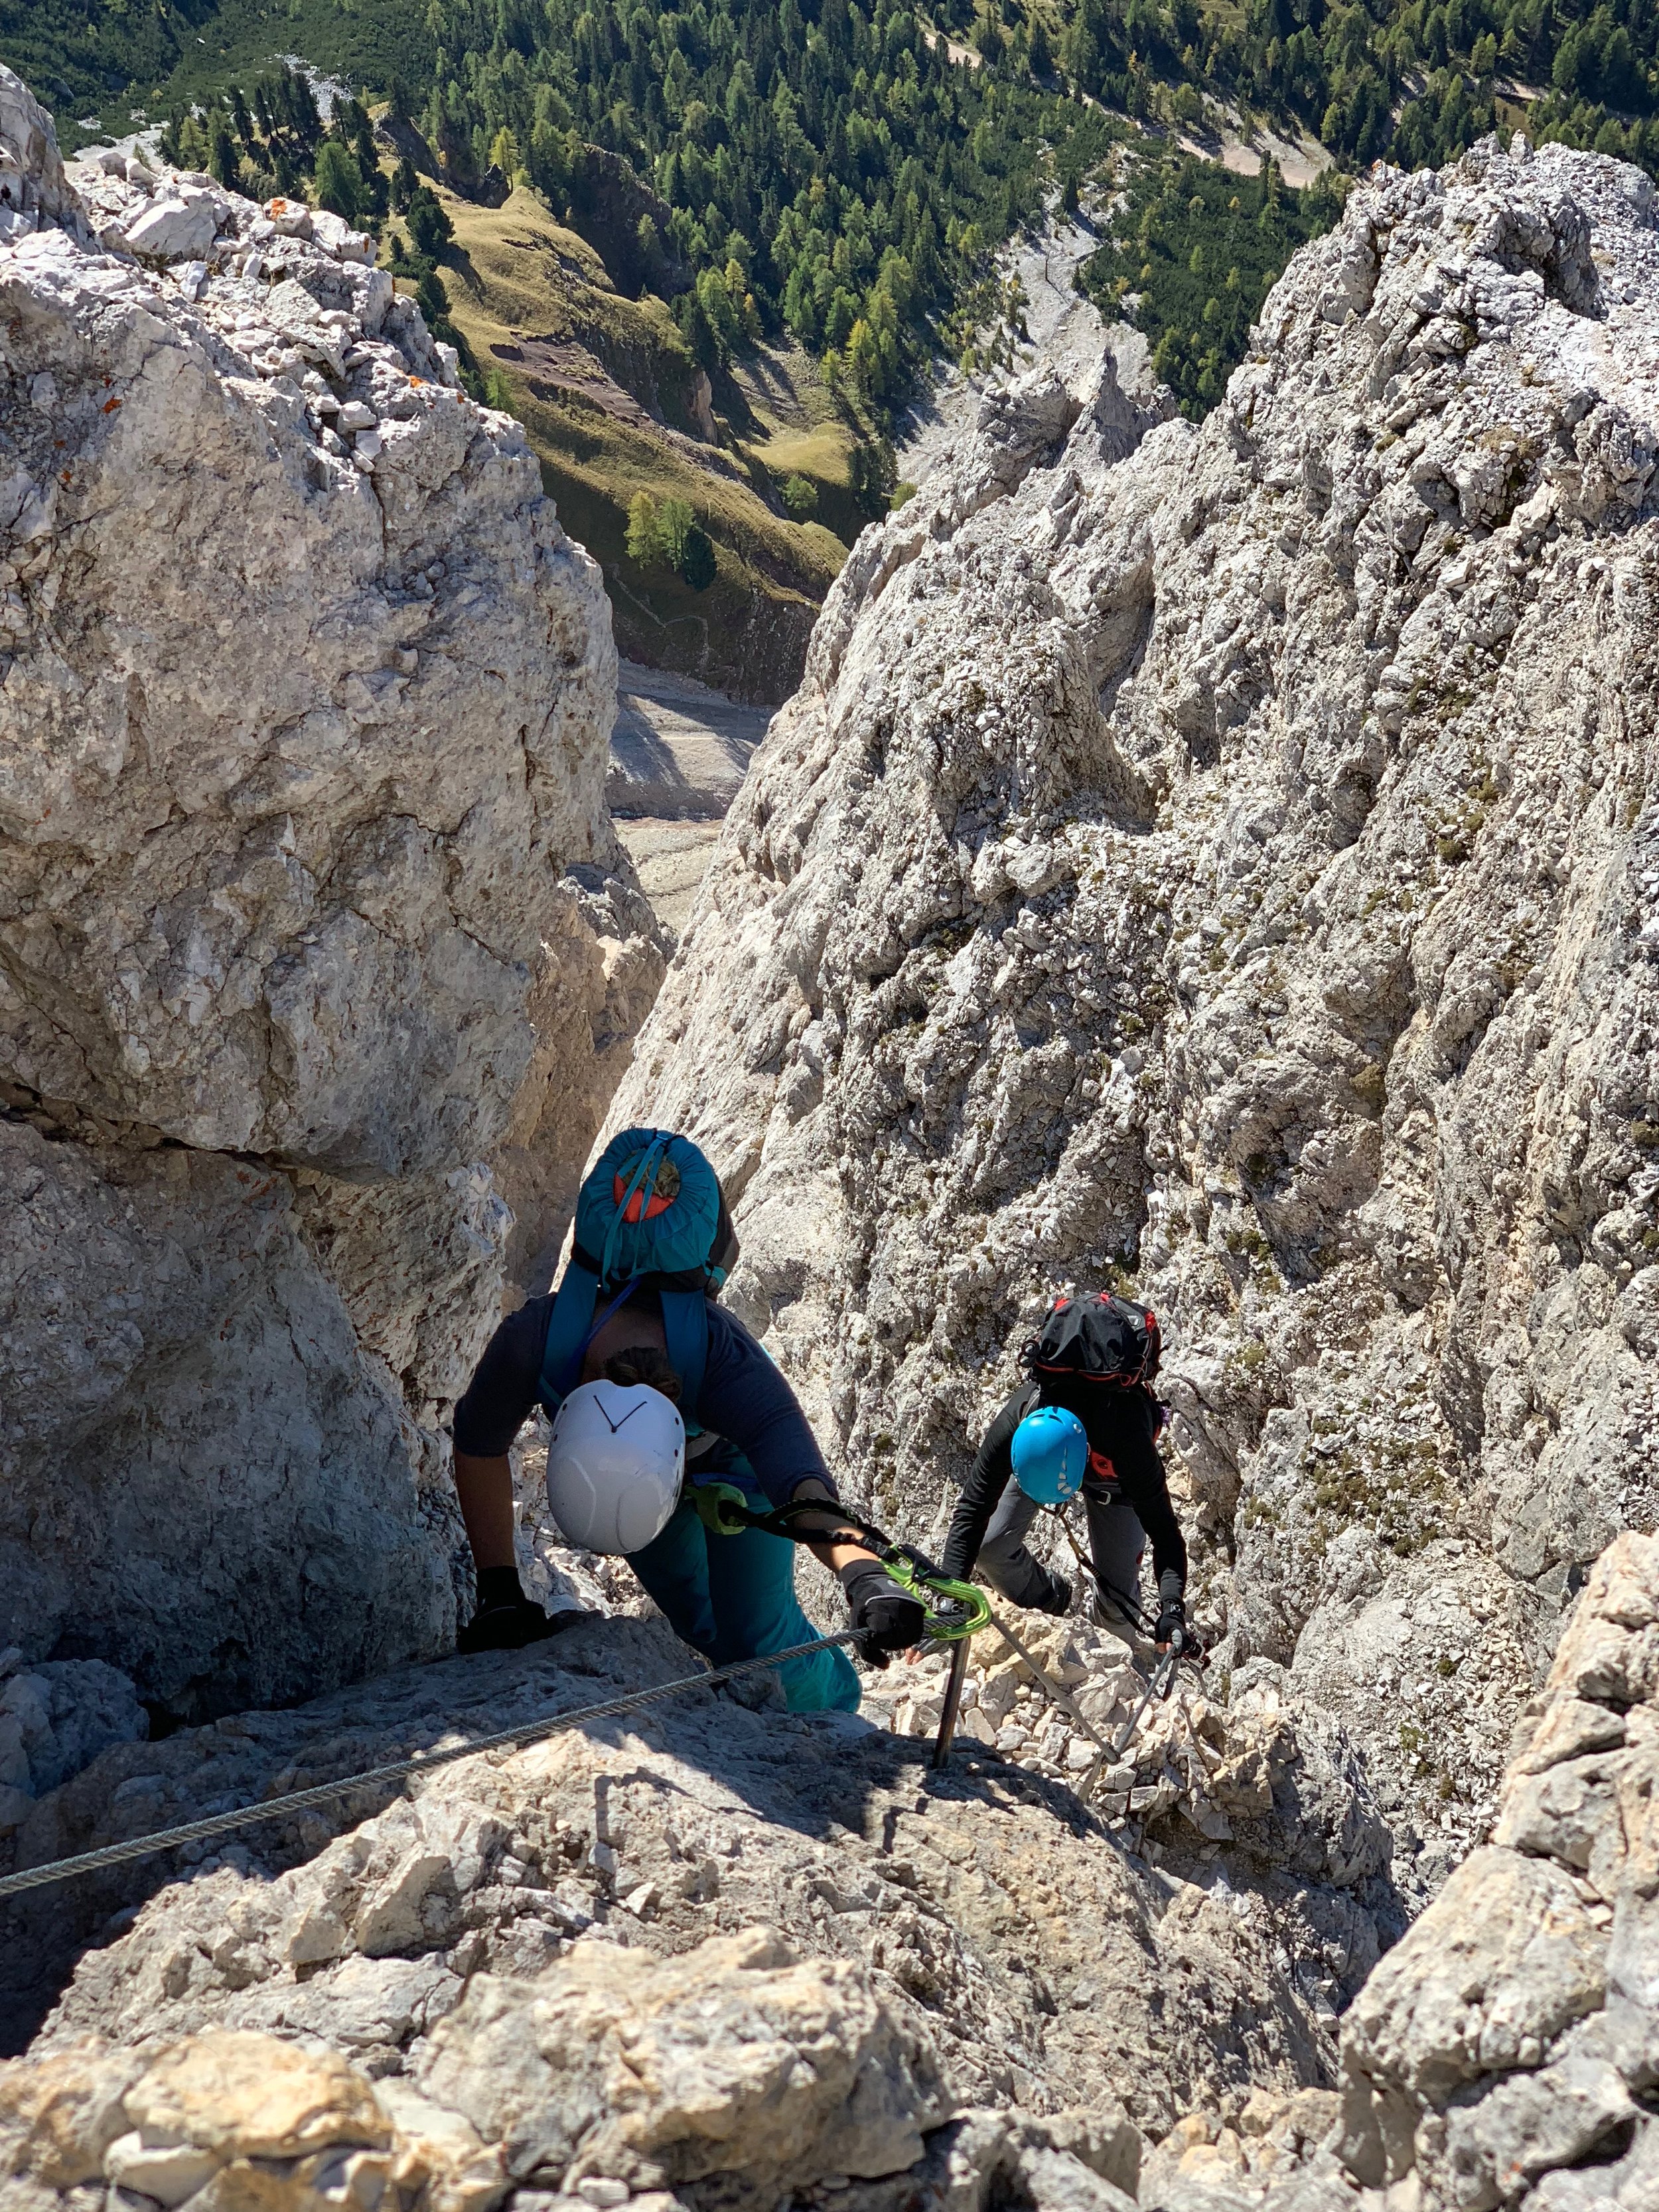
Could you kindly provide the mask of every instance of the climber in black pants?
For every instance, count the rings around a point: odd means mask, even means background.
[[[1033,1375],[1008,1397],[989,1426],[955,1510],[941,1564],[945,1575],[962,1579],[971,1573],[1015,1605],[1059,1614],[1070,1609],[1070,1579],[1043,1566],[1026,1547],[1025,1540],[1041,1505],[1082,1496],[1097,1583],[1097,1616],[1105,1625],[1122,1627],[1139,1609],[1141,1562],[1150,1537],[1160,1601],[1153,1638],[1162,1647],[1185,1622],[1186,1547],[1156,1442],[1163,1412],[1147,1382],[1129,1372],[1105,1376],[1086,1372],[1086,1353],[1075,1366],[1045,1369],[1037,1356],[1050,1334],[1058,1335],[1061,1357],[1081,1343],[1110,1341],[1114,1316],[1087,1315],[1068,1329],[1066,1316],[1073,1308],[1115,1306],[1137,1316],[1146,1311],[1118,1298],[1063,1301],[1025,1357]]]

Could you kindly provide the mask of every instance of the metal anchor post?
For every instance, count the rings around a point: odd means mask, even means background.
[[[947,1766],[956,1729],[969,1656],[969,1638],[963,1638],[953,1643],[951,1664],[938,1734],[931,1763],[936,1771]]]

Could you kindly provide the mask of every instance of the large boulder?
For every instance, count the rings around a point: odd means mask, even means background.
[[[757,1926],[662,1963],[593,1945],[559,1974],[537,1984],[476,1976],[460,2004],[436,2029],[416,2080],[434,2100],[460,2112],[484,2139],[507,2143],[510,2172],[575,2192],[584,2174],[614,2178],[636,2188],[699,2182],[716,2173],[741,2178],[726,2202],[770,2208],[782,2187],[815,2181],[826,2172],[871,2178],[903,2170],[923,2155],[922,2133],[946,2118],[951,2104],[933,2048],[896,2022],[859,1967],[798,1960],[772,1931]]]
[[[35,1661],[106,1660],[173,1717],[299,1696],[446,1643],[465,1584],[441,1426],[507,1291],[544,1282],[584,1157],[661,967],[655,927],[611,836],[602,793],[617,666],[599,568],[562,529],[519,425],[460,391],[451,356],[344,224],[112,156],[64,172],[46,119],[14,76],[0,70],[0,174],[20,215],[0,235],[0,1187],[9,1230],[0,1267],[0,1641]]]
[[[1659,2058],[1659,1539],[1625,1535],[1602,1555],[1559,1650],[1545,1692],[1528,1706],[1518,1733],[1492,1843],[1470,1856],[1371,1978],[1344,2025],[1344,2119],[1338,2149],[1354,2179],[1373,2188],[1414,2179],[1425,2212],[1484,2212],[1524,2204],[1529,2212],[1578,2212],[1651,2203],[1659,2187],[1659,2126],[1650,2112]]]

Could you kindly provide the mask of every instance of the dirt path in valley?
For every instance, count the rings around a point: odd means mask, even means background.
[[[695,680],[624,661],[620,664],[617,718],[611,732],[607,794],[617,833],[633,859],[643,888],[664,925],[677,933],[684,927],[728,810],[770,720],[770,710],[740,705]]]

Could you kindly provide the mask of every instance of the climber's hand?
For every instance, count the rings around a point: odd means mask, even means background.
[[[554,1634],[569,1624],[572,1616],[568,1613],[549,1616],[539,1605],[524,1595],[514,1568],[484,1569],[477,1575],[478,1602],[472,1617],[457,1638],[457,1650],[464,1654],[518,1649]]]
[[[456,1649],[461,1654],[519,1649],[556,1632],[565,1622],[548,1614],[536,1603],[521,1596],[507,1603],[481,1604],[471,1620],[459,1632]]]
[[[1069,1577],[1051,1569],[1049,1572],[1050,1593],[1048,1599],[1039,1609],[1052,1615],[1064,1615],[1069,1613],[1073,1597],[1073,1585]]]
[[[854,1647],[867,1664],[884,1669],[892,1656],[920,1643],[927,1631],[926,1608],[894,1583],[878,1562],[867,1557],[853,1560],[840,1570],[840,1577],[851,1612],[853,1626],[860,1632]]]
[[[1179,1636],[1183,1650],[1194,1641],[1186,1622],[1183,1601],[1178,1596],[1164,1599],[1153,1629],[1153,1642],[1159,1651],[1166,1651]]]

